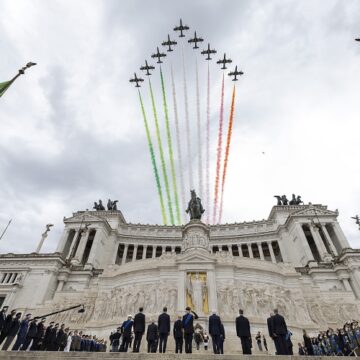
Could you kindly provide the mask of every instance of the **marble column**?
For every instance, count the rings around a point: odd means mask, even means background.
[[[331,224],[335,233],[336,237],[337,238],[342,249],[349,248],[351,248],[338,222],[333,222]]]
[[[252,258],[254,258],[251,243],[249,243],[248,245],[247,243],[249,253],[249,257]]]
[[[269,250],[271,258],[271,261],[274,263],[278,262],[276,260],[276,259],[272,245],[272,244],[271,240],[270,242],[267,242],[267,243]]]
[[[80,241],[76,253],[74,257],[71,261],[74,265],[79,265],[81,262],[82,258],[86,245],[88,237],[88,236],[90,232],[89,230],[82,230]]]
[[[146,255],[148,246],[146,245],[144,245],[143,248],[143,254],[142,258],[143,260],[146,259]]]
[[[178,312],[183,312],[186,306],[185,297],[186,297],[185,288],[186,278],[186,274],[185,270],[179,270],[178,275]]]
[[[123,256],[121,263],[122,265],[126,263],[126,259],[128,250],[129,244],[125,244],[125,246]]]
[[[153,245],[152,259],[153,258],[157,257],[156,256],[156,247],[158,246]]]
[[[239,256],[242,257],[243,257],[243,254],[241,245],[236,245],[238,246]]]
[[[63,233],[56,249],[56,253],[57,252],[63,253],[62,252],[65,246],[66,242],[68,238],[69,233],[71,229],[65,229],[63,232]],[[75,239],[75,237],[78,232],[77,231],[74,237]]]
[[[72,243],[70,247],[69,252],[67,256],[67,259],[70,259],[71,256],[75,256],[75,254],[73,254],[74,248],[75,247],[78,240],[79,234],[80,234],[80,230],[77,230],[74,235],[73,240],[72,238]],[[79,241],[80,243],[80,238]]]
[[[133,256],[132,257],[132,261],[135,261],[136,259],[138,249],[138,245],[136,245],[138,244],[134,245]]]
[[[102,252],[100,251],[102,235],[102,229],[96,229],[96,231],[91,248],[90,253],[88,258],[87,263],[92,265],[97,268],[99,264],[99,263],[98,259]]]
[[[57,292],[58,292],[62,291],[64,284],[64,280],[60,280],[58,281],[58,285],[56,291]]]
[[[308,242],[301,225],[298,223],[297,222],[295,231],[297,236],[304,251],[307,261],[313,261],[315,260]]]
[[[337,249],[336,248],[327,230],[325,225],[323,224],[321,224],[321,227],[329,245],[332,251],[335,256],[338,255]]]
[[[330,256],[330,255],[327,251],[322,239],[319,233],[319,228],[318,230],[317,226],[311,224],[310,226],[310,230],[314,240],[317,248],[319,252],[321,259],[325,259],[323,258],[326,257]]]
[[[346,291],[352,291],[352,289],[349,283],[349,279],[345,278],[344,278],[341,280]]]
[[[260,256],[260,259],[263,260],[264,260],[264,255],[262,247],[262,244],[261,243],[257,243],[258,248]]]
[[[209,309],[210,313],[215,308],[218,312],[217,295],[217,290],[216,283],[215,274],[213,270],[209,270],[208,272],[207,270],[207,281],[208,293]]]

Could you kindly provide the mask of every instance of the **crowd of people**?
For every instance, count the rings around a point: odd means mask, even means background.
[[[325,331],[321,331],[316,337],[310,337],[303,329],[303,343],[298,343],[298,351],[299,355],[308,355],[331,356],[356,356],[360,355],[358,351],[360,344],[360,330],[358,321],[354,320],[346,322],[342,328],[333,329],[329,328]]]
[[[13,310],[8,314],[8,307],[4,306],[0,312],[0,349],[8,351],[16,336],[15,342],[11,349],[14,351],[63,351],[67,352],[72,351],[79,351],[102,352],[106,352],[107,342],[103,339],[99,339],[95,336],[85,334],[81,331],[71,331],[62,324],[50,322],[48,326],[45,326],[46,318],[40,318],[34,317],[29,313],[21,320],[22,316],[22,312],[17,312]]]

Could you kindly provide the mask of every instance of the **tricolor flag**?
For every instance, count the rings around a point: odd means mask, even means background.
[[[0,83],[0,98],[10,86],[13,82],[13,80],[9,80],[11,81],[8,81]]]

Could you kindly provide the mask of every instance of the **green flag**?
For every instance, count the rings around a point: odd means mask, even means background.
[[[10,86],[12,84],[13,80],[9,80],[11,81],[8,81],[0,83],[0,98]]]

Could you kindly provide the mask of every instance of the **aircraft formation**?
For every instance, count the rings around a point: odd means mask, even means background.
[[[167,47],[167,52],[172,52],[177,44],[176,40],[171,40],[169,33],[167,39],[160,44],[164,47]],[[189,30],[189,26],[183,24],[182,19],[180,19],[180,24],[172,29],[176,32],[179,32],[179,37],[185,37],[185,32]],[[190,44],[194,44],[193,49],[199,49],[198,44],[202,43],[205,40],[203,38],[199,37],[195,30],[194,37],[189,39],[188,42]],[[150,58],[157,59],[156,63],[160,64],[164,62],[160,59],[167,57],[166,53],[160,51],[159,47],[158,45],[156,52],[150,56],[152,57]],[[211,49],[209,42],[207,48],[200,52],[202,55],[206,55],[205,60],[209,61],[212,60],[211,55],[217,53],[216,49]],[[145,65],[140,67],[140,70],[145,71],[145,76],[151,76],[152,73],[149,71],[155,69],[154,65],[149,65],[146,59],[145,61]],[[232,81],[239,81],[238,76],[244,75],[242,71],[238,71],[238,67],[236,65],[234,71],[231,71],[227,74],[232,77]],[[223,58],[219,60],[215,63],[223,65],[221,67],[222,71],[227,69],[226,64],[232,63],[232,60],[230,58],[226,58],[226,54],[224,54]],[[134,72],[134,77],[130,79],[130,82],[135,83],[135,87],[140,87],[139,83],[145,81]]]

